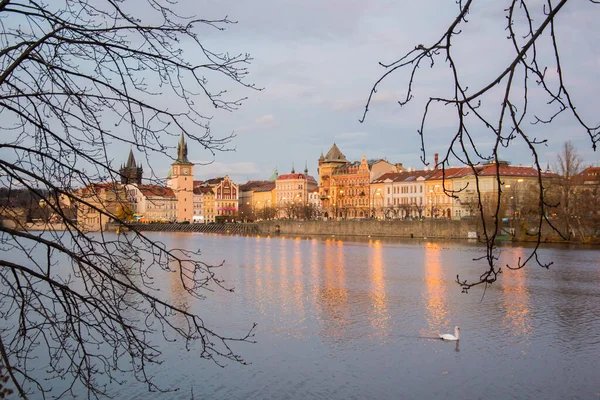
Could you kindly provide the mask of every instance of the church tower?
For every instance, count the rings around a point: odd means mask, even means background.
[[[126,164],[121,166],[119,173],[121,177],[121,183],[125,185],[126,184],[141,184],[142,180],[143,170],[141,166],[137,166],[131,147],[127,162]]]
[[[167,184],[173,191],[177,199],[177,222],[192,221],[193,217],[193,189],[194,165],[188,160],[187,155],[188,151],[183,132],[182,131],[177,150],[177,159],[171,166],[170,175]]]

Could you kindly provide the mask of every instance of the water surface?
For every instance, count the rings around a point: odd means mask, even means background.
[[[226,261],[217,273],[236,290],[208,292],[205,300],[193,299],[184,291],[177,274],[157,274],[156,281],[166,298],[201,315],[209,327],[230,336],[241,336],[256,322],[256,344],[239,343],[233,348],[251,364],[246,366],[229,362],[224,369],[198,357],[199,347],[186,351],[182,342],[163,343],[164,364],[151,370],[161,386],[181,389],[170,394],[148,393],[147,388],[129,377],[125,385],[108,387],[118,398],[139,399],[354,399],[531,399],[600,398],[600,374],[598,370],[600,351],[600,259],[598,250],[584,248],[548,247],[539,251],[543,260],[554,262],[549,271],[532,265],[517,271],[505,270],[498,282],[488,287],[484,297],[480,287],[463,295],[455,280],[458,273],[462,279],[476,279],[486,266],[472,260],[482,255],[482,247],[466,241],[441,242],[364,239],[223,236],[194,233],[146,233],[171,248],[201,249],[204,262],[217,264]],[[503,264],[527,255],[527,247],[505,247],[501,254]],[[453,332],[455,324],[461,327],[460,344],[438,340],[438,333]]]

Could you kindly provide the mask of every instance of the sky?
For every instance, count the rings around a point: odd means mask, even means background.
[[[439,57],[434,68],[425,65],[416,72],[413,101],[402,107],[397,103],[406,95],[409,69],[396,72],[383,82],[374,98],[364,123],[359,122],[372,86],[386,70],[377,63],[392,63],[419,44],[430,44],[438,40],[459,11],[452,0],[360,0],[253,0],[207,0],[200,2],[186,0],[177,5],[183,12],[205,18],[227,17],[238,22],[223,31],[202,29],[202,43],[214,50],[235,53],[250,53],[253,58],[246,81],[264,89],[257,91],[219,80],[232,97],[248,97],[240,109],[233,112],[206,109],[201,112],[212,115],[211,128],[215,136],[237,135],[230,144],[235,151],[217,153],[215,157],[190,142],[188,158],[198,164],[195,170],[196,180],[228,175],[237,183],[269,178],[277,167],[279,174],[302,171],[306,165],[311,175],[317,177],[318,157],[336,143],[349,160],[384,158],[393,163],[402,163],[404,167],[422,169],[419,130],[426,100],[431,96],[447,96],[451,91],[449,69]],[[592,125],[600,124],[598,96],[600,88],[600,26],[597,22],[600,6],[581,0],[569,2],[560,13],[556,28],[565,82],[581,115]],[[476,2],[461,35],[455,37],[455,54],[461,76],[473,90],[498,75],[512,58],[507,37],[505,11],[507,1],[488,0]],[[524,124],[533,138],[547,139],[547,144],[538,148],[541,164],[553,167],[564,141],[572,141],[586,165],[599,165],[599,158],[585,132],[570,114],[565,113],[551,125],[531,125],[534,113]],[[425,132],[426,160],[432,165],[434,153],[445,154],[456,125],[456,118],[451,107],[439,105],[431,109]],[[516,142],[500,156],[514,165],[532,165],[531,151],[521,142]],[[542,117],[552,115],[553,105],[538,91],[531,89],[530,109]],[[493,138],[483,130],[479,133],[474,125],[475,139],[483,154],[490,155]],[[152,159],[155,174],[165,176],[172,160],[165,156]],[[502,95],[501,90],[492,90],[484,105],[494,116]],[[547,34],[538,50],[541,61],[547,60],[549,38]],[[534,19],[542,10],[543,0],[529,0]],[[126,161],[128,149],[122,148],[115,153],[115,162]],[[550,83],[557,83],[555,66],[550,63],[547,75]],[[175,147],[177,138],[169,139]]]

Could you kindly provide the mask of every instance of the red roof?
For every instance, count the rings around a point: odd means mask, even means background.
[[[146,197],[163,197],[174,198],[176,197],[172,189],[166,187],[155,185],[137,185],[138,188],[142,194]]]
[[[312,181],[316,182],[315,178],[309,175],[303,174],[284,174],[279,176],[277,180],[303,180]]]
[[[193,192],[193,193],[198,195],[203,194],[212,194],[214,193],[212,187],[196,186],[198,187],[194,187]]]
[[[416,181],[420,177],[428,178],[435,171],[414,170],[416,171],[393,172],[385,173],[373,181],[373,183],[381,183],[387,180],[391,180],[393,182],[407,182]]]
[[[451,179],[460,178],[468,175],[473,174],[473,170],[469,167],[450,167],[448,168],[441,168],[433,171],[432,170],[433,174],[426,178],[429,180],[434,180]],[[476,169],[482,168],[477,166]]]
[[[600,184],[600,167],[588,167],[582,171],[578,174],[574,176],[574,179],[584,183],[594,184]]]
[[[511,166],[499,164],[498,166],[494,165],[487,165],[482,168],[479,172],[479,176],[495,176],[498,172],[500,176],[510,176],[537,177],[539,174],[537,169],[532,167],[516,166]]]

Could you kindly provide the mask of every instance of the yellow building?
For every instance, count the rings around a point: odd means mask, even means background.
[[[322,204],[323,216],[333,218],[348,218],[359,219],[375,217],[375,205],[380,199],[375,197],[382,192],[376,192],[378,188],[372,189],[370,182],[387,173],[403,171],[402,164],[392,164],[385,160],[367,160],[366,155],[359,161],[349,162],[335,143],[325,156],[321,155],[319,159],[319,194]]]
[[[240,196],[239,205],[239,211],[241,219],[254,220],[272,219],[274,216],[270,209],[275,207],[275,182],[271,181],[250,181],[245,184],[239,186]]]
[[[319,194],[321,201],[324,217],[336,218],[336,190],[335,185],[332,179],[332,176],[336,168],[348,164],[349,162],[340,150],[335,143],[334,143],[325,156],[321,154],[318,161],[319,187]]]
[[[171,166],[170,174],[167,179],[167,186],[172,189],[177,199],[177,213],[176,222],[182,222],[187,221],[192,222],[194,213],[194,203],[193,205],[194,196],[193,192],[194,184],[193,178],[194,174],[194,165],[187,158],[188,151],[183,132],[182,131],[177,150],[177,159]]]
[[[458,180],[462,178],[469,173],[470,167],[458,167],[455,168],[434,169],[425,182],[425,189],[426,201],[424,214],[426,218],[442,218],[451,219],[457,212],[455,209],[457,205],[456,199],[452,197],[452,194],[461,189],[461,185]]]
[[[259,220],[270,220],[275,218],[277,213],[275,203],[276,205],[276,198],[275,183],[271,182],[270,186],[264,186],[255,190],[253,194],[254,213]]]
[[[213,189],[209,186],[198,186],[194,185],[194,214],[193,219],[195,223],[208,223],[215,222],[215,197]]]
[[[452,217],[456,219],[479,214],[478,193],[477,187],[479,187],[484,213],[489,216],[494,215],[498,201],[498,191],[501,190],[500,217],[518,217],[523,207],[536,208],[539,202],[537,197],[539,193],[539,175],[537,169],[529,166],[510,166],[506,162],[492,163],[474,168],[477,174],[471,168],[465,167],[465,171],[459,176],[452,177],[452,187],[456,191],[456,197],[453,201]]]
[[[75,196],[80,200],[75,203],[77,216],[77,224],[79,228],[84,231],[98,231],[106,229],[106,223],[113,222],[116,217],[122,218],[132,210],[127,198],[123,185],[116,183],[100,183],[98,184],[91,184],[81,189],[77,190]]]

